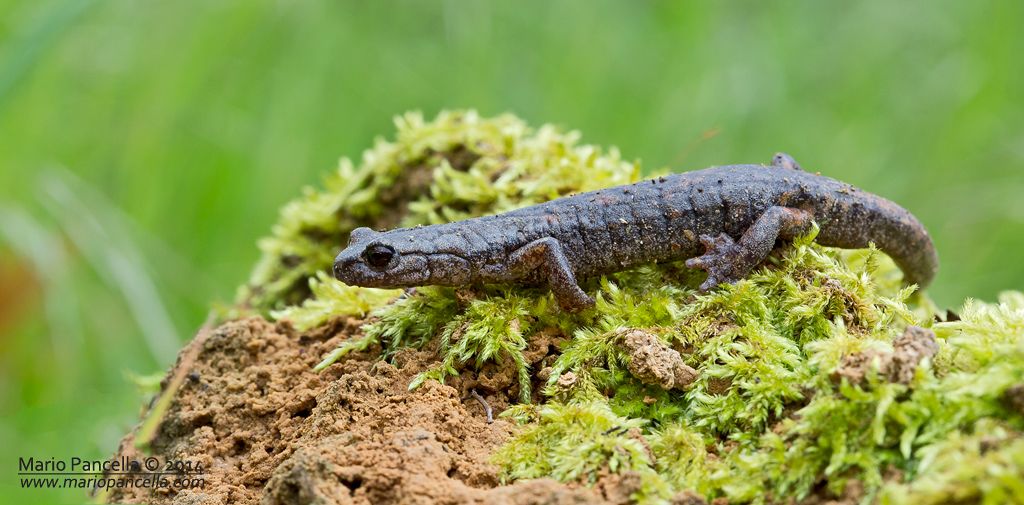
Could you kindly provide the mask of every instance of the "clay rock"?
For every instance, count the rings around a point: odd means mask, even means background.
[[[892,382],[907,385],[911,383],[917,368],[922,360],[933,358],[939,349],[935,334],[930,330],[915,326],[909,326],[902,335],[893,341],[893,350],[889,352],[870,350],[857,353],[844,357],[839,368],[831,375],[836,382],[844,378],[852,384],[859,385],[864,383],[867,376],[872,369],[876,369],[881,376]]]
[[[266,487],[261,503],[265,505],[336,504],[352,503],[352,491],[360,482],[358,476],[350,478],[329,455],[331,447],[348,445],[351,441],[351,436],[344,434],[325,438],[321,442],[319,447],[301,448],[275,470]]]
[[[669,347],[656,336],[648,332],[637,329],[631,329],[624,332],[622,340],[629,355],[629,361],[628,368],[635,377],[645,384],[656,385],[666,390],[681,389],[695,381],[698,375],[696,370],[685,364],[679,352]]]

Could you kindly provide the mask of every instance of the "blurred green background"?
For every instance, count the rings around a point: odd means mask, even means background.
[[[378,135],[391,136],[391,117],[408,109],[475,108],[487,115],[513,111],[535,125],[548,121],[583,131],[585,142],[619,146],[627,158],[641,158],[646,169],[688,170],[713,164],[767,161],[775,150],[789,151],[807,168],[843,179],[901,203],[917,214],[935,235],[943,268],[931,293],[942,306],[958,306],[965,296],[991,299],[1001,289],[1024,288],[1024,100],[1023,3],[1018,1],[820,2],[572,2],[38,1],[0,0],[0,448],[0,502],[78,502],[80,491],[19,490],[17,456],[106,458],[137,418],[141,396],[127,376],[164,370],[214,301],[230,301],[258,255],[253,243],[274,223],[278,207],[335,166],[338,156],[357,156]]]

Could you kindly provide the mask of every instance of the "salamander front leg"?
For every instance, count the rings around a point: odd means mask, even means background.
[[[573,272],[559,242],[555,238],[547,237],[529,243],[514,251],[510,256],[510,267],[514,275],[521,278],[526,277],[534,270],[541,268],[550,288],[562,309],[571,312],[576,312],[593,306],[595,302],[578,286]]]
[[[687,267],[703,269],[708,272],[707,280],[699,286],[703,293],[722,283],[733,283],[744,277],[764,260],[772,250],[777,239],[791,239],[809,231],[813,218],[809,212],[794,208],[776,206],[768,209],[746,231],[737,244],[731,237],[724,233],[716,237],[701,235],[700,240],[707,250],[704,255],[686,261]]]

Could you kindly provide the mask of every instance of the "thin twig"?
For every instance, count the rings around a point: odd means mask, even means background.
[[[135,436],[135,447],[147,451],[161,424],[165,415],[169,409],[177,392],[185,380],[198,358],[204,344],[211,334],[216,320],[215,315],[211,312],[191,343],[187,345],[173,371],[165,389],[158,398],[150,409]]]
[[[493,414],[491,406],[488,403],[481,395],[476,392],[475,388],[470,390],[470,396],[479,402],[485,411],[487,423],[489,424],[493,423]]]

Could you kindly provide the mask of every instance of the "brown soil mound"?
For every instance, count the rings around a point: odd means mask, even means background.
[[[588,503],[627,500],[630,491],[610,480],[599,484],[594,491],[549,480],[524,481],[503,487],[488,456],[516,430],[514,424],[500,418],[488,425],[482,406],[467,393],[470,387],[478,387],[497,413],[507,406],[515,391],[497,391],[489,386],[503,383],[501,369],[461,375],[448,386],[429,381],[414,392],[407,389],[410,380],[437,360],[432,351],[402,351],[391,364],[378,360],[379,348],[352,355],[319,374],[311,370],[324,354],[358,331],[360,320],[339,321],[303,334],[286,325],[255,318],[226,323],[186,347],[168,377],[188,366],[187,375],[151,444],[152,455],[164,460],[201,463],[205,486],[192,490],[117,489],[110,498],[111,502],[195,504],[424,503]],[[133,447],[134,433],[123,438],[116,458],[146,458]]]

